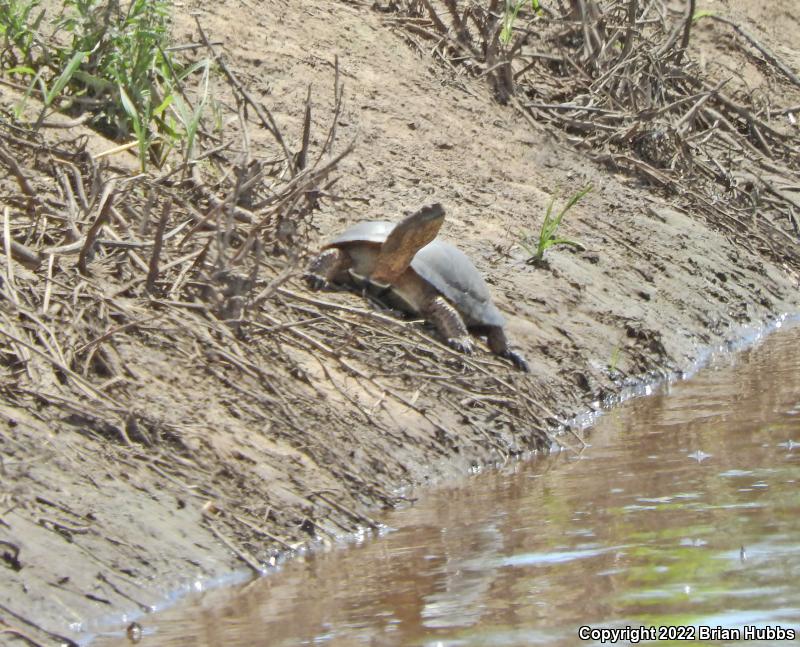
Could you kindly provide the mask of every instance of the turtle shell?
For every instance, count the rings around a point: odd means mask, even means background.
[[[474,265],[467,255],[451,244],[436,239],[417,252],[411,263],[411,268],[421,277],[452,303],[455,308],[462,314],[468,327],[475,326],[503,326],[505,322],[502,315],[493,302],[490,291],[480,272]]]
[[[418,276],[431,285],[450,302],[463,316],[468,327],[477,326],[504,326],[504,320],[500,312],[492,301],[491,293],[482,276],[469,257],[454,246],[439,239],[435,239],[417,252],[411,262],[411,268]],[[380,244],[384,242],[393,229],[396,223],[385,221],[364,221],[351,227],[325,246],[327,248],[361,242]]]
[[[394,228],[396,223],[385,221],[366,221],[355,224],[329,243],[324,245],[323,249],[356,242],[367,242],[379,244],[383,243]]]

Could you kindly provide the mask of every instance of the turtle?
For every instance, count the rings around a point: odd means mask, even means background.
[[[420,315],[433,324],[451,347],[470,355],[474,351],[470,333],[485,335],[490,350],[497,355],[510,360],[518,370],[527,372],[529,368],[523,356],[509,346],[504,330],[504,318],[493,302],[487,284],[468,256],[453,245],[437,238],[445,213],[441,204],[437,203],[422,208],[397,223],[381,220],[360,222],[352,226],[323,246],[319,254],[309,264],[305,278],[311,289],[322,289],[332,283],[362,287],[385,303],[411,314]]]

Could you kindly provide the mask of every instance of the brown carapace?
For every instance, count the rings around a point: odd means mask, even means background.
[[[382,290],[384,302],[412,314],[419,314],[434,325],[450,346],[466,353],[474,351],[470,333],[486,336],[488,346],[493,353],[510,360],[519,370],[528,371],[528,364],[519,352],[510,348],[504,332],[504,319],[492,301],[489,289],[480,273],[467,256],[455,247],[436,238],[444,219],[444,209],[439,203],[424,207],[396,224],[385,221],[367,221],[356,224],[325,245],[320,254],[313,259],[305,276],[311,288],[319,289],[330,283],[378,286]]]

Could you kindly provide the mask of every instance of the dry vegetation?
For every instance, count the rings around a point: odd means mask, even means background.
[[[705,75],[687,51],[696,20],[719,20],[744,35],[746,45],[754,49],[766,74],[800,87],[800,78],[770,50],[734,22],[708,11],[698,15],[694,2],[689,2],[684,12],[675,12],[667,2],[571,0],[533,9],[534,3],[522,2],[514,20],[502,1],[409,0],[389,6],[401,14],[389,20],[406,30],[408,38],[423,51],[433,50],[456,74],[465,72],[489,79],[498,101],[514,103],[521,117],[536,123],[549,123],[569,133],[574,144],[613,170],[623,170],[661,188],[670,195],[682,196],[684,206],[750,249],[797,269],[800,264],[800,249],[798,245],[800,202],[797,174],[800,169],[800,135],[793,117],[799,106],[776,104],[769,96],[745,91],[733,74],[717,80]]]
[[[549,375],[518,376],[484,353],[471,358],[452,351],[414,321],[304,291],[297,280],[307,260],[310,231],[317,208],[349,197],[337,193],[340,162],[359,151],[336,133],[344,90],[337,63],[330,76],[335,105],[324,131],[314,133],[313,96],[294,108],[303,126],[287,134],[262,100],[254,99],[198,25],[198,42],[185,49],[186,65],[206,56],[214,72],[217,126],[201,121],[195,139],[165,158],[151,148],[148,173],[108,152],[117,144],[101,138],[66,118],[39,112],[44,97],[33,92],[34,113],[20,119],[9,110],[0,115],[0,261],[0,418],[0,482],[2,489],[0,556],[13,578],[32,566],[28,550],[6,521],[25,517],[61,542],[80,536],[112,543],[125,562],[148,552],[110,539],[93,515],[109,495],[86,454],[102,451],[107,478],[153,497],[163,489],[179,493],[177,507],[203,508],[203,525],[255,571],[273,554],[305,542],[375,525],[365,510],[404,499],[387,485],[425,479],[407,466],[463,459],[467,466],[498,461],[553,442],[552,432],[585,395],[553,405],[558,390]],[[727,90],[727,82],[703,78],[684,49],[693,24],[661,3],[577,1],[558,10],[520,10],[505,41],[503,3],[421,1],[390,3],[384,18],[424,51],[432,51],[455,74],[488,77],[498,100],[515,105],[520,119],[557,126],[591,157],[657,186],[747,248],[796,270],[800,269],[797,129],[786,128],[787,107],[762,104]],[[38,641],[64,638],[36,623],[35,612],[7,600],[0,606],[6,633]],[[641,332],[643,371],[664,360],[664,348]],[[133,599],[130,585],[103,584],[102,595],[110,607]],[[173,89],[191,106],[203,100],[189,77]],[[96,492],[94,499],[53,496],[66,487]],[[2,83],[20,98],[27,85],[11,74]],[[134,568],[131,579],[160,575],[157,565]],[[556,442],[579,449],[582,439],[566,432]],[[268,133],[269,145],[252,146],[253,132]],[[769,55],[771,74],[786,75],[776,58]],[[37,589],[44,609],[49,581]]]
[[[360,376],[388,397],[418,411],[447,436],[434,416],[398,393],[424,374],[444,392],[502,421],[504,428],[527,429],[525,438],[491,440],[505,456],[511,446],[535,448],[548,438],[545,428],[558,423],[558,417],[495,373],[496,361],[465,358],[418,330],[417,326],[374,311],[335,304],[284,287],[305,266],[308,226],[319,201],[333,199],[336,165],[353,145],[336,147],[335,114],[320,150],[310,150],[311,95],[304,109],[306,117],[296,153],[291,151],[267,108],[254,102],[220,60],[237,117],[228,132],[200,137],[200,154],[159,174],[126,174],[100,163],[82,145],[83,139],[50,143],[54,138],[7,124],[0,135],[0,157],[17,186],[5,185],[4,239],[7,245],[0,332],[10,342],[4,347],[2,387],[8,402],[35,410],[35,401],[80,415],[91,428],[126,446],[138,442],[151,447],[168,439],[180,446],[180,437],[148,413],[148,404],[135,398],[136,370],[121,360],[116,346],[127,337],[195,359],[225,384],[258,409],[258,419],[279,431],[302,433],[308,421],[320,418],[310,375],[285,347],[320,358],[319,367],[324,373],[329,360],[345,375]],[[262,150],[256,158],[248,146],[253,123],[274,135],[274,158]],[[257,393],[241,389],[239,375],[247,375],[260,385]],[[325,421],[329,425],[345,424],[334,417]],[[342,97],[337,75],[334,93]]]

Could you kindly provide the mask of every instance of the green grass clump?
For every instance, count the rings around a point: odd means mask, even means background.
[[[576,247],[582,247],[581,243],[564,238],[557,237],[557,231],[565,214],[591,190],[593,186],[589,185],[575,193],[560,212],[554,217],[552,213],[556,197],[554,195],[548,206],[538,239],[530,234],[520,232],[520,246],[531,256],[525,261],[529,264],[538,264],[542,262],[546,250],[555,245],[568,245]]]
[[[38,0],[0,0],[0,33],[3,37],[0,65],[3,74],[28,77],[26,99],[37,91],[44,107],[36,126],[40,125],[47,113],[55,109],[77,115],[92,112],[91,126],[112,139],[125,142],[135,135],[143,171],[148,160],[160,167],[170,150],[181,142],[191,145],[200,115],[186,106],[186,101],[178,102],[181,81],[200,67],[204,70],[201,92],[207,92],[208,61],[204,61],[187,68],[179,64],[168,51],[171,3],[167,0],[133,0],[123,8],[119,3],[106,0],[64,0],[60,14],[49,23],[53,30],[53,34],[41,35],[45,11],[38,11]],[[175,102],[180,106],[172,111],[167,110]],[[24,107],[18,106],[18,117]],[[200,111],[205,102],[201,98]]]
[[[29,58],[37,39],[38,30],[45,14],[44,10],[38,11],[39,0],[20,1],[16,0],[0,0],[0,38],[2,38],[2,47],[0,51],[0,69],[11,67],[32,65],[33,61]],[[17,58],[16,53],[21,54],[21,58]]]

